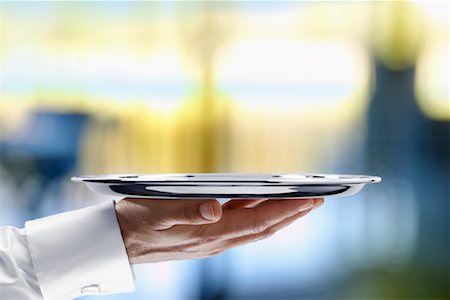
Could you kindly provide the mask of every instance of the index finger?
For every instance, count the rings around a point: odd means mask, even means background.
[[[257,206],[252,208],[239,208],[228,210],[224,210],[222,218],[219,222],[209,225],[204,225],[202,231],[205,236],[220,239],[228,239],[248,235],[261,233],[270,227],[281,222],[286,219],[295,215],[302,211],[305,211],[313,208],[315,203],[313,199],[284,199],[282,200],[268,200],[261,203]]]

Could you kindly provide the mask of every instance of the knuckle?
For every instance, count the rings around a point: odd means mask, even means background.
[[[268,229],[264,231],[261,235],[262,239],[265,239],[270,237],[274,235],[277,231],[276,229],[272,228],[268,228]]]
[[[262,233],[262,231],[259,226],[252,226],[252,228],[250,228],[248,233],[250,234],[248,235],[256,235],[260,233],[261,231]]]
[[[259,234],[266,231],[269,227],[269,223],[267,222],[255,221],[252,226],[251,226],[249,230],[249,234]]]
[[[269,220],[266,220],[260,216],[256,210],[253,210],[253,220],[252,224],[250,228],[250,234],[258,234],[263,232],[271,226]]]

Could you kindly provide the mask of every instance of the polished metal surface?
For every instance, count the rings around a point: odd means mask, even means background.
[[[201,174],[129,174],[105,175],[72,177],[73,181],[86,183],[91,190],[98,193],[113,196],[155,198],[166,198],[170,199],[179,198],[301,198],[331,196],[337,195],[344,196],[355,194],[363,188],[365,184],[381,182],[381,178],[376,176],[328,174],[302,174],[298,173],[288,174],[260,174],[226,173],[203,173]]]

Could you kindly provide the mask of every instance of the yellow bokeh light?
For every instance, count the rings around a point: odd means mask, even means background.
[[[415,83],[415,91],[418,99],[418,103],[425,114],[431,118],[441,120],[450,120],[449,78],[449,68],[450,64],[449,55],[449,47],[448,43],[436,43],[436,44],[428,46],[423,52],[419,58],[417,64]]]

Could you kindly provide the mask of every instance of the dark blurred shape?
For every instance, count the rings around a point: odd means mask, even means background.
[[[359,277],[358,282],[361,290],[366,291],[366,295],[358,295],[384,298],[406,299],[417,298],[448,299],[449,294],[448,269],[450,264],[448,242],[449,233],[448,228],[450,163],[449,148],[449,122],[436,121],[426,117],[418,107],[413,88],[416,68],[412,67],[399,71],[394,71],[379,61],[376,65],[376,80],[375,93],[369,109],[366,157],[366,171],[382,176],[385,189],[391,184],[395,189],[398,182],[408,182],[417,201],[419,222],[417,247],[410,264],[401,270],[392,269],[381,266]],[[401,211],[397,218],[402,218]],[[376,281],[377,288],[373,288]]]
[[[30,216],[35,217],[39,216],[38,210],[44,198],[44,193],[50,184],[70,172],[76,165],[78,158],[78,147],[89,119],[88,115],[83,113],[63,112],[48,110],[37,110],[32,112],[30,116],[22,128],[5,141],[2,141],[0,145],[0,154],[2,166],[19,187],[28,181],[37,179],[39,181],[36,189],[27,198],[27,203]]]

